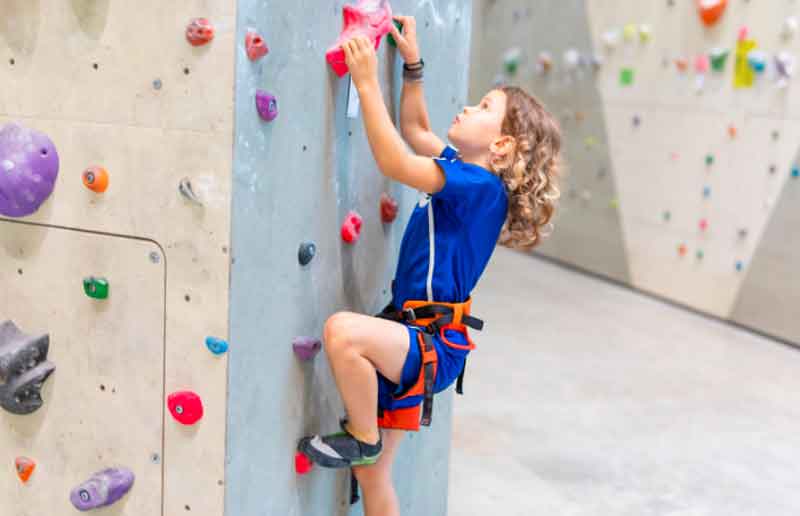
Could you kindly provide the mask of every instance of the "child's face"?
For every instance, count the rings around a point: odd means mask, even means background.
[[[465,106],[463,112],[456,116],[448,132],[448,138],[459,150],[463,154],[473,155],[488,152],[490,144],[502,135],[502,125],[506,111],[506,95],[503,91],[495,89],[486,94],[476,106]]]

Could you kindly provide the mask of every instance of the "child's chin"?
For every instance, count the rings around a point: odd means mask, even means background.
[[[453,124],[449,129],[447,135],[448,140],[455,145],[457,145],[456,142],[458,138],[457,132],[455,128],[455,124]]]

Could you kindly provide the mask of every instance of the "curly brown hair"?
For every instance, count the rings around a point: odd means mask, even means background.
[[[542,239],[552,233],[542,233],[541,229],[549,224],[560,196],[558,184],[563,168],[561,153],[561,130],[557,121],[538,100],[520,88],[513,86],[503,86],[498,89],[506,94],[507,103],[505,116],[502,126],[502,134],[512,136],[516,143],[514,151],[502,160],[493,155],[490,165],[492,171],[504,181],[508,195],[508,214],[498,240],[498,244],[514,249],[529,250],[540,244]]]

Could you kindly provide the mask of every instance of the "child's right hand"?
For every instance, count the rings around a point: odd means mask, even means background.
[[[397,44],[398,50],[406,63],[415,63],[419,61],[420,57],[416,34],[416,22],[414,17],[410,16],[404,16],[396,15],[392,17],[403,25],[403,30],[402,35],[393,23],[391,27],[391,33]]]

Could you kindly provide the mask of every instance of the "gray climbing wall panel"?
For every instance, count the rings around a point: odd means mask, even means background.
[[[472,70],[470,84],[470,101],[477,102],[493,85],[503,53],[509,48],[520,47],[525,64],[509,83],[521,86],[539,98],[560,122],[563,130],[563,147],[567,164],[565,177],[562,183],[562,199],[553,221],[556,229],[535,251],[627,283],[629,274],[622,227],[618,211],[600,200],[616,197],[615,176],[606,134],[605,111],[599,90],[587,71],[576,74],[566,73],[555,67],[553,73],[543,76],[535,75],[532,64],[540,48],[545,46],[557,62],[568,48],[591,49],[593,45],[585,0],[496,1],[484,0],[475,3]],[[584,190],[592,190],[592,200],[579,198]],[[588,147],[585,142],[589,136],[598,142]]]
[[[797,275],[797,267],[800,262],[800,192],[800,181],[794,180],[785,182],[768,225],[755,252],[747,275],[739,291],[737,301],[731,314],[733,320],[762,330],[790,341],[800,343],[800,325],[797,320],[798,306],[800,306],[800,282]],[[798,163],[800,156],[796,156],[793,163]]]
[[[343,2],[239,0],[236,40],[241,42],[250,27],[265,36],[271,52],[259,62],[251,63],[240,45],[236,58],[236,118],[232,196],[232,258],[230,305],[231,350],[229,360],[226,514],[230,516],[286,514],[321,515],[348,513],[349,471],[316,468],[303,478],[294,473],[294,449],[301,435],[335,431],[344,409],[323,352],[311,363],[300,363],[292,353],[291,342],[296,335],[321,335],[325,320],[338,310],[373,314],[389,300],[388,289],[395,270],[400,239],[418,193],[383,177],[375,165],[360,118],[346,118],[349,78],[336,78],[324,60],[325,51],[340,33]],[[426,96],[434,131],[443,136],[453,115],[466,100],[471,3],[462,1],[392,1],[394,13],[416,15],[422,52],[426,62]],[[446,507],[452,390],[437,396],[433,427],[405,437],[395,464],[395,480],[403,514],[445,515]],[[393,117],[399,101],[401,61],[384,40],[379,51],[381,86]],[[261,121],[255,112],[254,97],[257,87],[277,96],[280,115],[271,123]],[[350,209],[358,211],[365,220],[359,241],[354,246],[342,243],[339,226]],[[379,197],[386,190],[398,200],[401,208],[394,225],[382,225],[379,214]],[[296,257],[301,241],[315,241],[318,254],[308,266],[300,266]],[[352,514],[362,513],[358,503]]]

